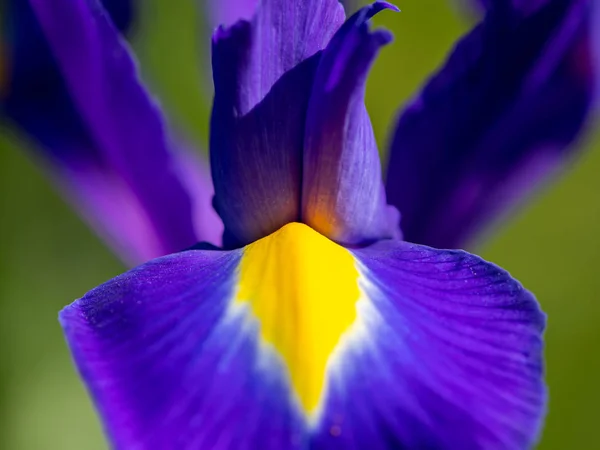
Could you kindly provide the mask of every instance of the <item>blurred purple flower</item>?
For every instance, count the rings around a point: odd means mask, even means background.
[[[592,32],[592,2],[588,0],[516,0],[512,2],[495,0],[481,23],[458,43],[443,69],[431,79],[422,91],[400,115],[391,144],[386,187],[388,201],[402,211],[402,229],[406,240],[443,248],[462,247],[495,217],[520,200],[547,175],[556,171],[575,147],[570,145],[578,135],[590,110],[597,77],[593,71]]]
[[[10,76],[2,104],[3,113],[30,137],[64,194],[127,263],[136,264],[188,247],[201,240],[219,243],[222,226],[210,206],[212,188],[205,165],[169,135],[158,107],[138,81],[135,65],[122,45],[120,36],[112,30],[93,48],[83,24],[76,24],[70,35],[61,36],[62,42],[47,41],[28,1],[16,0],[8,3],[9,53]],[[105,0],[104,4],[122,31],[130,28],[133,17],[132,1]],[[101,11],[102,20],[112,20]],[[70,7],[65,12],[65,24],[68,19]],[[106,48],[117,49],[112,53],[107,53]]]
[[[62,311],[60,318],[76,362],[102,416],[106,430],[116,448],[526,448],[535,443],[545,410],[541,335],[545,319],[532,295],[505,271],[463,251],[436,249],[422,245],[457,246],[563,158],[588,116],[595,82],[590,39],[591,0],[547,0],[530,9],[498,1],[487,12],[484,21],[460,42],[447,63],[400,116],[392,144],[386,186],[383,181],[373,132],[364,103],[365,82],[372,62],[391,37],[385,30],[369,31],[368,19],[391,5],[381,2],[361,9],[347,21],[337,0],[262,0],[251,19],[216,29],[213,39],[213,69],[215,88],[210,145],[215,207],[225,229],[220,249],[205,243],[144,264],[96,288]],[[158,110],[145,93],[123,41],[99,3],[85,0],[29,0],[49,45],[62,95],[38,110],[23,102],[20,124],[42,145],[63,169],[85,208],[140,260],[147,256],[182,250],[218,229],[207,211],[210,188],[190,189],[189,178],[202,182],[193,165],[181,161],[190,156],[168,139]],[[198,195],[205,214],[193,214],[192,199]],[[134,204],[143,220],[125,215]],[[87,199],[102,198],[104,209]],[[402,213],[402,238],[396,206]]]

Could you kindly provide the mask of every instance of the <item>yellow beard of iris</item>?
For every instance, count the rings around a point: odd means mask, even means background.
[[[353,257],[349,251],[328,239],[304,224],[290,223],[271,235],[245,247],[240,269],[239,288],[236,298],[236,304],[247,304],[260,325],[261,340],[276,350],[287,367],[292,387],[305,414],[311,416],[318,408],[325,389],[327,364],[342,336],[356,320],[356,305],[359,299],[358,274]]]

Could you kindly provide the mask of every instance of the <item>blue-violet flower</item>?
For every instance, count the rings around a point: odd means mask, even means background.
[[[364,102],[366,77],[378,51],[392,40],[388,31],[369,29],[369,18],[393,5],[378,1],[347,18],[337,0],[274,0],[226,2],[240,5],[239,15],[213,4],[212,17],[227,24],[214,32],[212,61],[215,92],[211,123],[210,166],[215,191],[202,173],[205,169],[181,141],[168,134],[158,107],[146,93],[120,31],[131,21],[94,0],[21,0],[13,39],[13,71],[3,112],[35,140],[76,205],[128,261],[145,263],[92,290],[62,311],[59,317],[78,368],[93,397],[113,446],[124,449],[333,448],[527,448],[536,442],[545,411],[542,350],[545,318],[533,296],[505,271],[462,250],[438,250],[459,247],[564,159],[589,113],[595,81],[591,48],[591,0],[489,1],[483,21],[459,42],[448,61],[398,117],[384,183],[374,135]]]

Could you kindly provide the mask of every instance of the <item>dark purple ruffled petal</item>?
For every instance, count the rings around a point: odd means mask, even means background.
[[[192,203],[180,177],[182,156],[173,152],[158,108],[148,96],[139,80],[136,68],[124,43],[100,4],[83,0],[56,0],[52,2],[31,0],[32,12],[27,2],[21,2],[15,10],[14,65],[10,94],[4,105],[5,112],[30,136],[49,162],[63,188],[83,213],[116,248],[128,262],[138,262],[188,247],[201,239],[213,241],[219,231],[219,221],[214,213],[195,221]],[[209,184],[204,190],[193,193],[194,202],[210,204],[212,189]],[[194,170],[187,166],[186,173]]]
[[[301,2],[292,2],[285,0],[263,0],[252,22],[241,21],[230,28],[219,28],[213,38],[213,67],[215,94],[211,125],[211,167],[216,194],[214,204],[225,225],[226,246],[243,245],[269,234],[287,223],[299,220],[303,140],[307,104],[320,53],[344,19],[343,7],[335,0],[309,0]]]
[[[267,243],[232,251],[192,250],[154,260],[95,289],[61,312],[61,320],[77,365],[92,394],[116,448],[170,448],[219,449],[256,448],[277,450],[291,448],[369,448],[386,449],[409,448],[527,448],[537,437],[545,405],[541,336],[545,320],[533,296],[503,270],[461,251],[442,251],[398,241],[383,241],[368,248],[349,252],[302,224],[290,224]],[[316,353],[314,345],[329,337],[350,310],[354,320],[339,336],[322,372],[326,380],[317,408],[307,414],[292,392],[290,373],[318,375],[310,363]],[[286,343],[307,342],[310,348],[291,345],[296,367],[289,366],[277,343],[265,342],[266,330]],[[312,302],[320,291],[339,291],[328,319],[312,310],[330,307]],[[330,268],[331,280],[320,271],[311,271],[310,265]],[[268,276],[281,270],[281,282]],[[271,297],[267,300],[252,297],[258,292]],[[299,283],[300,290],[289,289],[293,282]],[[263,279],[275,282],[264,289]],[[342,279],[355,286],[339,286]],[[308,298],[297,298],[300,291]]]
[[[391,33],[381,30],[369,31],[368,20],[383,9],[396,8],[384,2],[377,2],[360,10],[341,27],[323,53],[316,74],[307,114],[304,150],[302,204],[302,221],[331,239],[348,244],[361,244],[381,239],[399,236],[398,212],[386,202],[378,150],[369,116],[364,103],[365,85],[368,72],[380,48],[391,41]]]
[[[589,112],[595,76],[592,72],[590,45],[590,0],[549,0],[534,13],[526,14],[501,7],[490,9],[484,21],[459,43],[445,66],[427,85],[400,117],[391,147],[387,178],[387,200],[399,209],[402,216],[401,226],[406,240],[441,248],[461,247],[488,222],[519,200],[546,175],[558,167],[567,156]]]

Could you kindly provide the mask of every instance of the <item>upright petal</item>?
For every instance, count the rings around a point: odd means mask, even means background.
[[[243,249],[229,251],[191,250],[150,262],[95,289],[61,312],[62,322],[77,365],[92,394],[116,448],[265,449],[312,448],[316,449],[481,448],[525,448],[535,440],[544,406],[540,336],[545,320],[532,296],[502,270],[467,253],[438,250],[390,240],[352,253],[301,223],[293,223]]]
[[[383,9],[395,7],[383,2],[377,2],[360,10],[341,27],[324,51],[318,67],[307,113],[304,150],[302,201],[302,221],[331,239],[348,244],[360,244],[399,235],[398,212],[386,202],[378,150],[369,116],[364,103],[365,85],[368,71],[380,48],[391,40],[391,34],[383,30],[369,31],[368,20]]]
[[[292,2],[285,0],[263,0],[251,22],[241,21],[229,28],[220,28],[213,37],[213,68],[215,95],[211,125],[211,165],[216,194],[214,204],[225,225],[226,246],[244,245],[275,231],[286,223],[299,220],[304,129],[307,106],[320,53],[344,19],[343,7],[335,0],[309,0],[301,2]]]
[[[7,114],[32,137],[56,171],[65,191],[129,262],[138,262],[188,247],[201,239],[210,239],[211,225],[200,224],[195,228],[210,230],[207,236],[196,236],[190,196],[181,182],[179,156],[174,153],[159,110],[140,83],[135,65],[124,42],[99,4],[82,0],[60,0],[44,1],[32,0],[28,2],[17,2],[15,26],[13,79],[4,107]],[[192,193],[210,205],[210,190]],[[218,218],[213,215],[203,218],[209,224],[212,219],[218,230]]]
[[[424,89],[400,116],[391,147],[386,186],[388,199],[402,214],[402,229],[406,240],[442,248],[462,247],[488,222],[503,212],[564,161],[589,112],[595,76],[592,71],[590,45],[591,0],[549,0],[531,14],[524,14],[505,7],[492,8],[487,14],[485,20],[459,43],[443,69],[431,79]]]

